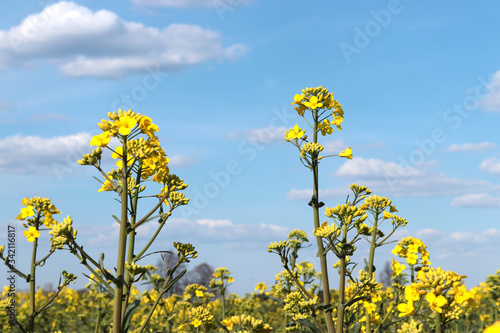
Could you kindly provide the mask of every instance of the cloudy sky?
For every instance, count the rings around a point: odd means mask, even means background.
[[[190,184],[186,192],[192,203],[176,211],[153,249],[168,250],[174,241],[192,242],[201,253],[193,264],[206,262],[215,267],[227,266],[236,279],[232,291],[243,293],[262,280],[270,284],[281,266],[277,257],[266,252],[269,242],[284,239],[292,229],[302,229],[312,235],[311,186],[311,173],[301,165],[294,147],[282,140],[285,131],[301,121],[291,106],[294,95],[306,87],[325,86],[345,108],[343,130],[323,139],[325,150],[334,154],[350,146],[354,153],[354,159],[324,159],[320,166],[320,199],[332,207],[344,201],[351,183],[365,184],[376,194],[389,197],[409,223],[394,239],[413,235],[427,243],[433,264],[468,276],[467,286],[473,287],[500,268],[499,252],[500,150],[497,127],[500,122],[500,23],[497,16],[500,5],[496,2],[443,1],[439,5],[406,0],[347,3],[321,1],[306,9],[302,1],[202,0],[134,0],[128,1],[40,1],[20,5],[14,2],[0,3],[0,178],[3,186],[0,243],[5,243],[8,224],[17,226],[18,259],[30,256],[30,245],[22,235],[22,225],[15,220],[24,197],[48,196],[64,215],[72,215],[80,240],[95,255],[104,251],[109,268],[116,264],[115,247],[117,227],[111,216],[120,210],[111,193],[98,193],[97,171],[75,162],[91,150],[89,139],[100,131],[96,124],[110,112],[126,108],[150,116],[160,129],[159,138],[171,161],[171,170]],[[41,271],[40,285],[50,282],[57,283],[61,262],[75,273],[83,272],[75,258],[60,252]],[[380,249],[379,266],[390,260],[392,244]],[[318,263],[312,248],[304,252],[302,259]],[[41,235],[41,254],[48,248],[48,234]],[[153,227],[146,226],[139,236],[143,244]],[[360,245],[359,260],[366,254],[366,245]],[[87,281],[80,273],[80,286]]]

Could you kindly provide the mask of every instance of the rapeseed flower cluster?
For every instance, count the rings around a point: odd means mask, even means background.
[[[428,266],[432,263],[429,260],[429,254],[424,243],[420,240],[413,237],[407,237],[400,240],[394,249],[393,249],[392,253],[400,257],[401,258],[405,258],[408,264],[412,266],[419,265],[424,266]]]
[[[40,229],[43,225],[46,229],[50,229],[58,223],[53,217],[53,215],[62,213],[51,203],[50,199],[41,197],[34,197],[29,199],[25,197],[22,201],[23,208],[21,208],[20,213],[16,218],[16,220],[26,221],[23,226],[28,229],[23,232],[28,241],[32,242],[40,236]]]

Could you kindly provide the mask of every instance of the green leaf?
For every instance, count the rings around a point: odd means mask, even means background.
[[[186,273],[187,269],[185,269],[180,273],[163,289],[161,291],[162,294],[168,292],[179,279]]]
[[[128,305],[126,310],[125,313],[124,319],[123,332],[126,333],[128,332],[133,314],[138,307],[140,303],[140,300],[135,300],[133,303]]]
[[[352,305],[352,304],[362,300],[366,300],[371,299],[371,296],[361,296],[354,298],[347,301],[344,305],[345,309],[346,308]]]
[[[362,324],[358,322],[356,323],[355,323],[349,331],[351,333],[360,333],[361,331]]]
[[[364,269],[367,273],[369,271],[368,266],[369,266],[367,261],[368,260],[364,259],[365,265]],[[372,266],[372,273],[375,272],[376,272],[376,268],[373,264]]]
[[[144,255],[140,257],[135,259],[135,263],[136,262],[150,255],[160,253],[168,253],[173,255],[174,253],[170,251],[154,251],[156,252],[152,252]]]
[[[333,308],[332,304],[326,304],[324,305],[318,306],[317,308],[321,311],[325,313],[332,312],[333,312]]]

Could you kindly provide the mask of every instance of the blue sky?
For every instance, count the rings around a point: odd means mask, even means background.
[[[498,2],[486,1],[479,5],[465,1],[445,1],[435,4],[413,1],[318,2],[308,7],[298,1],[206,0],[136,0],[116,1],[34,2],[22,5],[11,2],[0,4],[0,176],[3,186],[0,243],[6,243],[7,224],[18,225],[18,258],[30,256],[30,246],[22,235],[22,225],[15,221],[23,197],[48,196],[63,214],[72,216],[81,242],[96,255],[105,251],[107,266],[115,266],[116,224],[110,216],[120,210],[110,193],[97,193],[96,171],[75,162],[91,150],[89,139],[100,131],[96,124],[110,112],[123,107],[150,116],[159,127],[160,142],[169,156],[171,169],[189,184],[186,195],[191,198],[190,206],[176,211],[154,248],[168,250],[174,241],[192,242],[201,254],[194,264],[205,262],[230,268],[235,278],[233,292],[251,291],[258,281],[271,283],[281,268],[277,256],[266,253],[269,242],[284,239],[291,229],[302,229],[312,235],[312,212],[309,206],[311,173],[301,165],[294,147],[283,140],[284,131],[302,121],[290,105],[295,94],[307,87],[325,86],[345,108],[343,130],[323,139],[325,150],[335,153],[352,146],[354,160],[326,159],[320,164],[320,198],[328,207],[344,202],[350,183],[366,184],[375,194],[389,197],[409,223],[394,239],[412,235],[426,242],[433,264],[468,276],[467,286],[475,286],[500,267],[499,253],[500,153],[497,127],[500,115],[500,76]],[[58,280],[57,271],[67,267],[76,273],[83,272],[75,258],[60,252],[41,270],[40,285]],[[390,259],[391,244],[379,250],[378,266]],[[311,248],[301,258],[318,263]],[[359,261],[366,253],[366,245],[359,245]],[[40,245],[48,247],[47,234]],[[87,281],[80,273],[79,286]]]

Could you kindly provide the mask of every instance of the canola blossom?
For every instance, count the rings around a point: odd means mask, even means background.
[[[28,205],[27,207],[21,209],[20,217],[21,219],[25,219],[25,218],[33,216],[34,214],[33,206],[32,205]]]
[[[29,242],[33,242],[34,240],[40,236],[40,231],[38,230],[34,227],[29,227],[29,229],[24,231],[23,233]]]
[[[296,124],[293,129],[289,130],[286,134],[286,139],[289,140],[301,139],[304,135],[305,134],[305,130],[300,129],[298,125],[299,124]]]
[[[448,303],[446,299],[441,295],[436,296],[434,293],[430,292],[426,295],[426,299],[431,309],[437,312],[442,313],[442,307]]]
[[[135,126],[137,124],[137,120],[136,119],[129,116],[120,116],[118,120],[114,120],[120,134],[123,135],[128,135]]]
[[[339,153],[339,156],[342,157],[349,159],[352,159],[353,155],[351,148],[350,146],[349,148],[348,148],[344,150]]]
[[[97,135],[93,136],[90,142],[90,146],[106,147],[110,141],[111,139],[111,133],[107,131]]]

